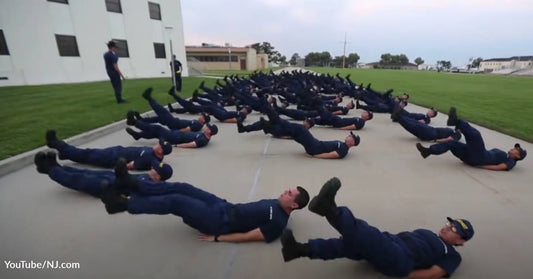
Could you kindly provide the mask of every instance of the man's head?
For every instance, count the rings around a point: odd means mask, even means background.
[[[429,109],[426,114],[427,117],[432,118],[436,117],[438,113],[438,111],[432,107],[432,108]]]
[[[209,115],[205,113],[200,113],[202,114],[198,117],[198,121],[202,124],[204,124],[210,122],[210,117]]]
[[[303,123],[303,126],[307,128],[308,129],[312,128],[315,124],[315,120],[313,118],[309,117],[310,118],[306,118]]]
[[[349,147],[355,146],[359,145],[360,141],[360,137],[359,136],[354,134],[351,131],[348,136],[345,139],[345,144]]]
[[[165,139],[160,139],[158,144],[157,144],[153,146],[153,150],[157,157],[162,158],[163,158],[164,155],[167,155],[171,153],[172,151],[172,146],[169,142],[164,140]]]
[[[109,41],[107,44],[108,49],[114,51],[116,51],[117,47],[115,42],[113,41]]]
[[[410,97],[408,93],[403,93],[401,97],[401,98],[403,101],[407,101],[409,98]]]
[[[346,106],[346,108],[351,109],[352,109],[356,106],[355,105],[353,101],[352,99]]]
[[[371,120],[373,117],[373,113],[369,111],[365,111],[361,114],[361,118],[366,121]]]
[[[464,219],[453,219],[447,216],[447,221],[441,229],[438,234],[440,238],[449,244],[457,246],[463,245],[467,241],[472,238],[474,234],[474,230],[470,222]]]
[[[164,181],[171,177],[173,173],[173,170],[170,165],[166,164],[157,161],[153,161],[155,162],[152,162],[152,167],[148,173],[152,181]]]
[[[508,156],[516,161],[518,161],[523,160],[527,155],[527,151],[521,148],[520,144],[516,143],[512,149],[508,151]]]
[[[280,195],[278,199],[282,207],[286,210],[290,211],[303,208],[307,205],[310,199],[308,192],[302,187],[298,186],[297,187],[289,189],[285,191]]]
[[[210,136],[216,135],[218,132],[218,127],[214,124],[207,123],[206,126],[206,131],[208,131]]]

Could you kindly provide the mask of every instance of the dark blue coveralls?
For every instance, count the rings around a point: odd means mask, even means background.
[[[400,125],[406,130],[418,138],[422,140],[427,141],[436,140],[446,138],[455,134],[455,130],[448,128],[442,128],[432,127],[406,115],[399,115],[397,120]]]
[[[204,111],[211,115],[212,115],[218,120],[222,122],[228,119],[237,118],[240,114],[236,111],[228,111],[223,107],[211,101],[203,100],[199,98],[198,98],[194,100],[201,105],[202,105]]]
[[[268,243],[280,236],[288,221],[289,216],[283,209],[277,199],[265,199],[249,203],[233,204],[212,194],[185,183],[153,182],[143,181],[138,191],[129,197],[127,211],[132,214],[172,214],[182,217],[185,223],[205,234],[216,236],[236,232],[246,232],[259,228]]]
[[[58,150],[60,159],[68,159],[79,163],[92,165],[107,168],[113,168],[119,158],[124,158],[128,162],[134,161],[134,170],[150,170],[152,167],[152,162],[155,160],[159,162],[162,160],[157,157],[153,151],[152,147],[129,147],[117,146],[100,149],[94,149],[90,148],[86,149],[81,149],[61,141],[56,149]]]
[[[174,98],[183,108],[180,108],[174,109],[174,112],[180,113],[184,113],[187,112],[193,114],[204,112],[204,111],[202,106],[195,105],[193,102],[183,99],[173,92],[171,92],[171,94]]]
[[[302,121],[309,117],[314,117],[318,116],[318,112],[314,110],[312,111],[301,110],[295,109],[290,109],[278,107],[276,110],[279,113],[287,116],[293,119],[298,120],[302,120]]]
[[[280,124],[283,129],[290,132],[290,136],[297,142],[301,144],[304,148],[307,154],[312,156],[320,154],[327,153],[334,151],[338,152],[339,158],[343,158],[347,155],[349,147],[342,141],[321,141],[315,138],[309,131],[309,130],[302,125],[301,124],[291,123],[287,121],[281,121]]]
[[[102,193],[102,188],[99,186],[103,179],[112,183],[115,179],[115,175],[113,171],[103,170],[95,170],[79,169],[66,166],[58,166],[51,169],[48,175],[53,180],[61,185],[71,189],[87,193],[96,197],[100,197]],[[132,176],[141,181],[149,181],[150,179],[149,174],[133,174]]]
[[[428,230],[420,229],[410,232],[402,232],[397,235],[383,232],[364,221],[353,216],[352,212],[347,207],[338,207],[335,216],[327,216],[328,222],[341,234],[341,238],[321,239],[313,239],[308,242],[311,249],[311,258],[327,260],[339,258],[348,258],[354,260],[366,260],[385,275],[397,277],[406,277],[413,269],[423,269],[438,265],[451,275],[461,262],[461,257],[452,246],[444,242],[434,233]]]
[[[172,144],[179,144],[192,142],[196,142],[197,147],[202,147],[207,145],[210,139],[207,138],[203,132],[182,132],[178,130],[170,130],[158,125],[150,124],[146,123],[142,121],[136,121],[135,127],[139,128],[142,132],[138,133],[140,137],[148,139],[156,138],[163,139],[167,141]]]
[[[111,51],[109,51],[104,54],[104,58],[106,69],[107,74],[110,79],[110,81],[114,90],[115,96],[117,103],[123,102],[121,94],[122,90],[122,86],[120,76],[118,72],[116,70],[113,65],[118,63],[118,56],[114,53]]]
[[[456,141],[443,142],[431,145],[429,149],[431,154],[436,155],[442,154],[450,150],[454,156],[458,158],[465,163],[472,166],[495,165],[505,163],[507,167],[507,170],[511,170],[516,164],[516,160],[510,158],[507,152],[497,149],[486,150],[483,139],[480,133],[467,122],[459,119],[456,126],[463,134],[465,138],[466,144]]]
[[[318,125],[328,126],[332,126],[338,128],[347,127],[345,126],[355,125],[355,129],[359,130],[359,129],[363,128],[365,124],[365,120],[359,117],[343,118],[340,117],[322,109],[319,109],[319,117],[315,119],[315,123]]]
[[[172,69],[172,61],[170,64],[171,70],[175,70],[174,71],[175,87],[177,91],[181,91],[182,85],[182,80],[181,75],[182,65],[180,61],[176,59],[174,61],[174,68]]]
[[[159,104],[151,97],[148,102],[154,111],[158,116],[152,117],[145,117],[142,121],[149,123],[160,123],[166,126],[170,129],[177,130],[185,128],[190,126],[191,131],[200,131],[203,126],[198,120],[183,120],[173,116],[169,111]]]

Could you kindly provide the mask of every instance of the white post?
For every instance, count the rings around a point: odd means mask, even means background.
[[[176,72],[175,74],[174,60],[175,62],[173,51],[173,47],[172,43],[171,34],[173,27],[171,26],[165,26],[165,30],[170,31],[166,33],[170,34],[169,35],[170,56],[171,62],[171,70],[172,76],[171,74],[172,80],[172,82],[175,94],[177,93],[176,89],[175,78]]]

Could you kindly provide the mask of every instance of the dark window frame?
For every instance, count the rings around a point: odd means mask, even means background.
[[[46,0],[49,2],[53,2],[63,4],[67,4],[67,5],[69,4],[68,0]]]
[[[156,20],[162,20],[160,4],[152,2],[148,2],[149,12],[150,18]]]
[[[157,43],[155,42],[153,43],[154,47],[155,58],[158,59],[166,59],[166,53],[165,44],[163,43]]]
[[[128,47],[127,40],[117,39],[111,39],[116,43],[117,49],[116,54],[118,57],[122,57],[129,58],[129,51]]]
[[[107,11],[110,12],[118,13],[122,14],[122,10],[121,1],[119,0],[105,0],[106,8]]]
[[[6,40],[2,29],[0,29],[0,55],[10,55]]]
[[[60,56],[65,57],[80,57],[79,49],[77,43],[76,36],[71,35],[55,34],[56,42]]]

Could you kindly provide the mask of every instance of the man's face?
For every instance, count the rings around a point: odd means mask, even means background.
[[[434,111],[430,109],[430,110],[427,111],[426,115],[431,118],[434,117]]]
[[[512,148],[512,149],[508,151],[508,154],[510,158],[515,159],[515,160],[520,159],[520,153],[518,149],[516,148]]]
[[[438,234],[440,238],[446,242],[447,243],[453,245],[462,245],[465,241],[457,232],[456,228],[455,228],[454,224],[450,223],[451,222],[446,222],[446,223],[440,230]]]
[[[361,115],[361,118],[366,121],[370,118],[368,113],[367,112],[363,112]]]
[[[346,106],[346,108],[351,109],[355,108],[354,107],[354,104],[352,100],[351,102],[349,102]]]
[[[156,144],[153,148],[154,153],[159,157],[163,157],[164,155],[163,150],[160,144]]]
[[[161,177],[158,172],[154,169],[153,168],[148,171],[148,174],[151,180],[157,182],[157,181],[161,181]]]
[[[284,207],[296,208],[299,206],[298,205],[295,201],[296,197],[300,194],[297,188],[295,187],[296,188],[291,188],[283,192],[279,197],[280,204]]]
[[[355,145],[355,142],[352,136],[350,135],[348,135],[345,139],[345,144],[349,146],[350,147]]]

